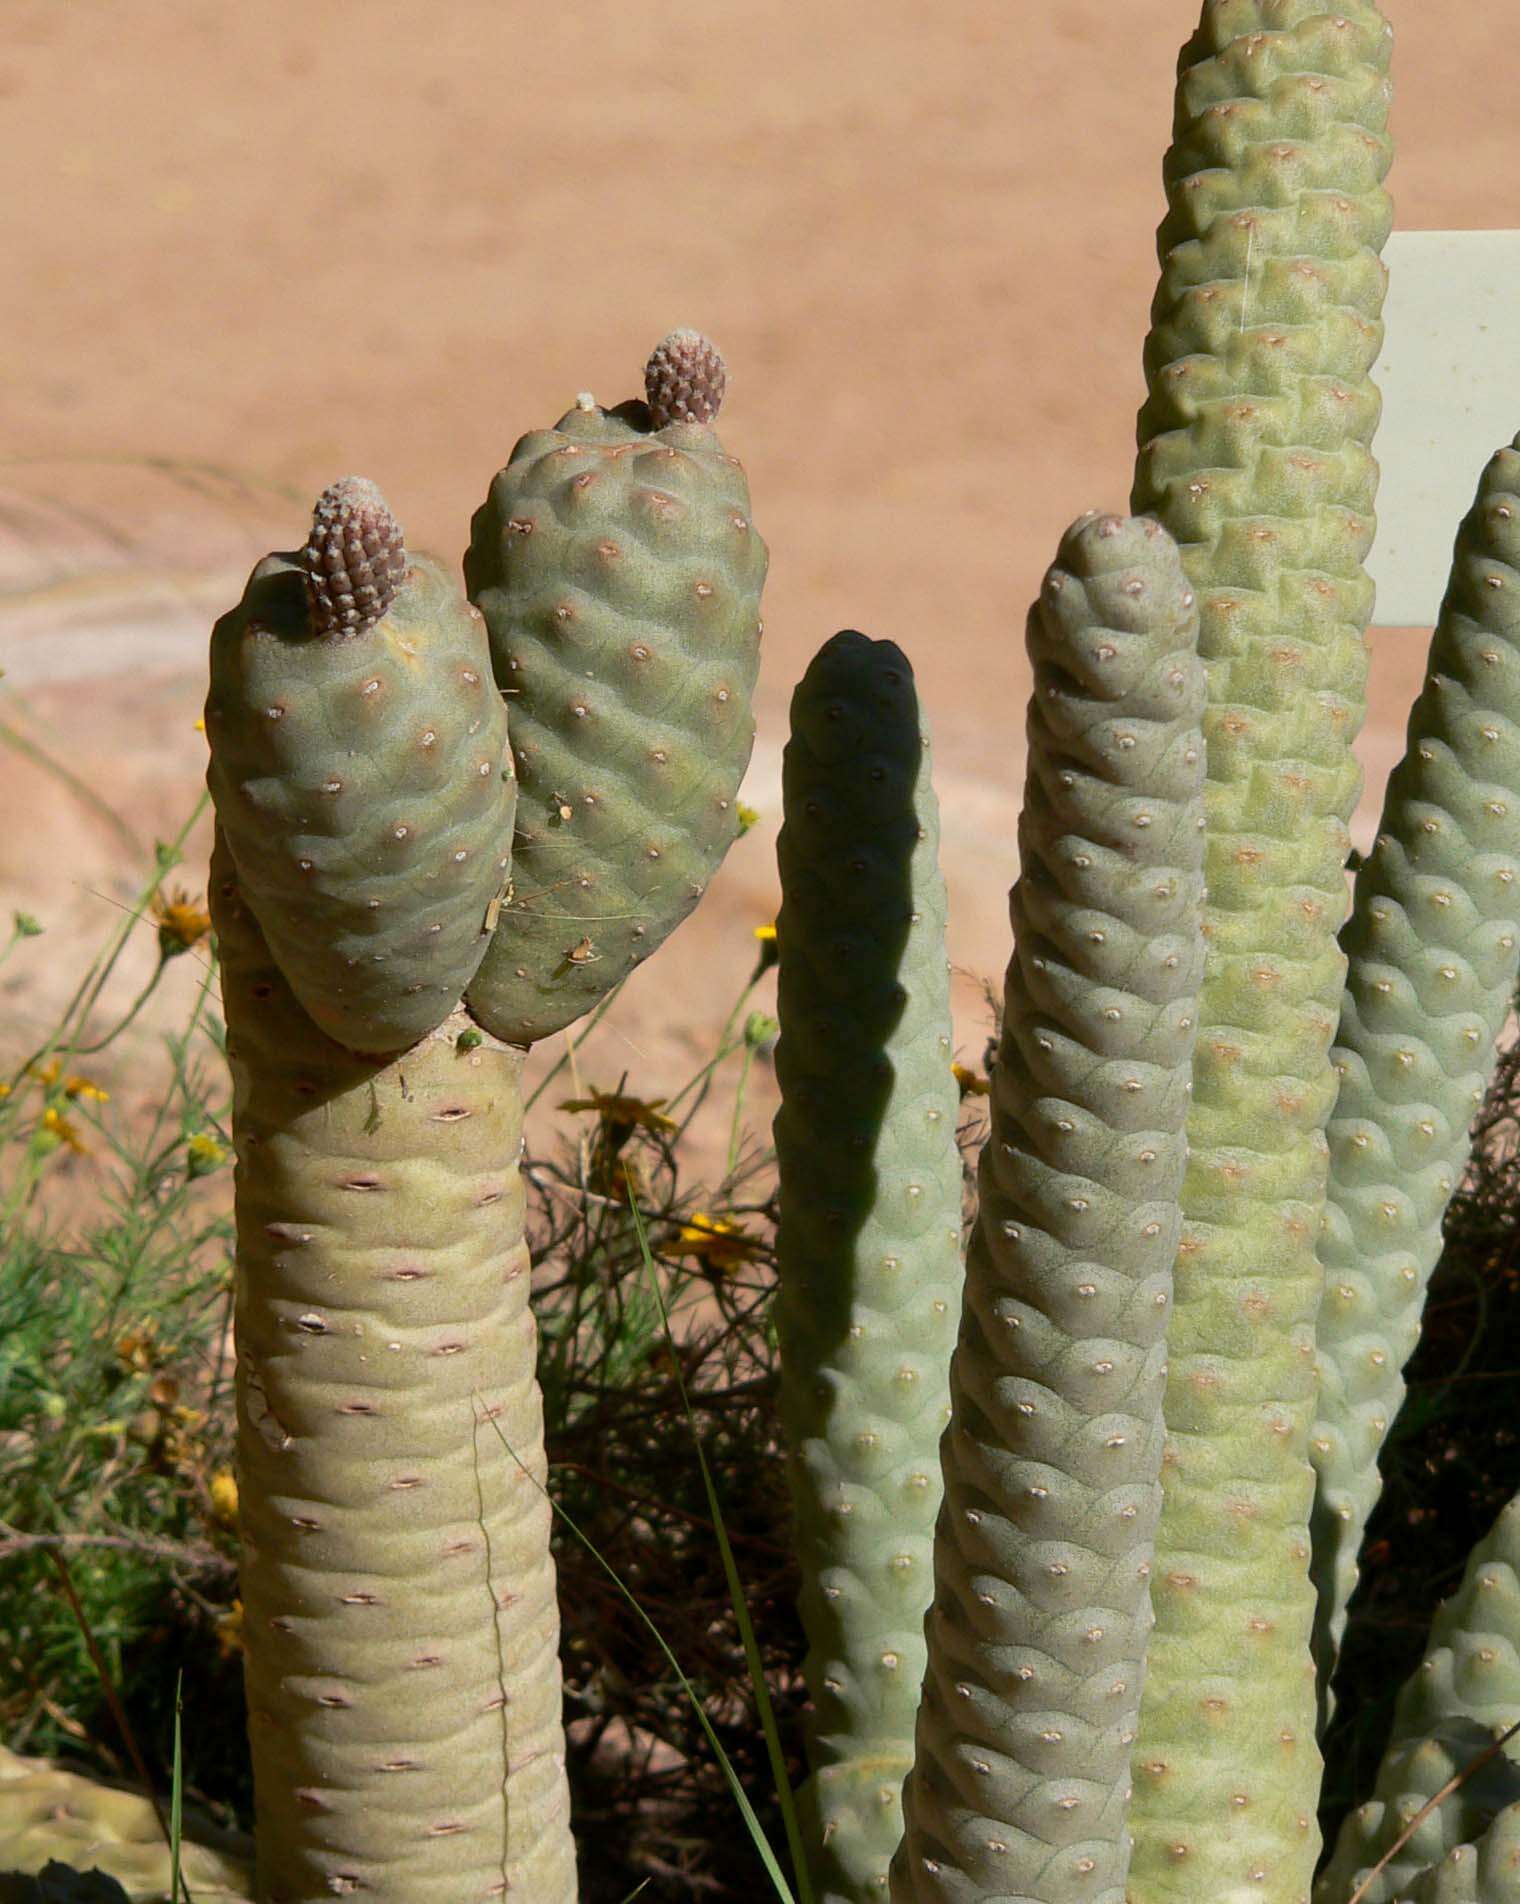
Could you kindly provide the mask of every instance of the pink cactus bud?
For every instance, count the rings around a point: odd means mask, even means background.
[[[726,388],[727,372],[723,356],[709,339],[695,329],[679,328],[670,332],[655,349],[645,368],[646,397],[656,430],[674,422],[710,423],[717,414]]]
[[[406,574],[408,565],[403,533],[377,486],[366,478],[349,476],[338,479],[323,492],[315,505],[311,531],[302,555],[312,633],[331,637],[361,634],[385,616]]]

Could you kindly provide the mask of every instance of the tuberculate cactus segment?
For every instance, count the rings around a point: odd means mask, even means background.
[[[780,1187],[776,1319],[781,1348],[782,1399],[802,1574],[811,1775],[802,1794],[820,1904],[875,1904],[887,1896],[888,1868],[902,1831],[901,1787],[912,1757],[914,1719],[925,1662],[923,1623],[932,1587],[931,1544],[941,1491],[938,1445],[948,1414],[948,1367],[959,1311],[962,1183],[944,934],[946,897],[938,866],[938,814],[911,667],[897,646],[846,630],[825,643],[795,693],[783,771],[784,822],[778,845],[783,900],[778,920],[781,1109],[774,1125]]]
[[[1135,1765],[1133,1903],[1299,1904],[1313,1875],[1319,1770],[1308,1641],[1315,1603],[1308,1575],[1315,1326],[1323,1278],[1314,1252],[1323,1210],[1334,1074],[1327,1063],[1343,987],[1346,824],[1359,784],[1350,744],[1362,717],[1375,466],[1368,447],[1380,404],[1368,375],[1381,341],[1390,32],[1372,0],[1209,0],[1181,59],[1147,373],[1134,506],[1167,524],[1198,593],[1207,674],[1208,942],[1166,1404],[1168,1451],[1153,1593],[1156,1620]]]
[[[1514,1904],[1520,1897],[1520,1801],[1500,1812],[1475,1843],[1457,1845],[1438,1863],[1428,1868],[1408,1886],[1408,1904]]]
[[[502,701],[494,688],[484,624],[440,568],[424,557],[406,561],[399,528],[372,484],[346,477],[320,498],[306,549],[259,562],[240,603],[214,628],[206,726],[212,749],[209,781],[242,888],[302,1006],[323,1030],[352,1049],[381,1053],[402,1050],[446,1018],[486,953],[493,902],[506,888],[516,791]]]
[[[0,1745],[0,1899],[8,1899],[4,1873],[40,1878],[44,1889],[15,1889],[16,1904],[105,1904],[125,1894],[134,1902],[169,1896],[173,1865],[160,1817],[144,1793],[94,1781],[49,1760],[23,1758]],[[239,1835],[223,1831],[186,1810],[181,1848],[181,1873],[197,1904],[247,1904],[253,1893],[250,1844]]]
[[[1347,1816],[1333,1855],[1314,1891],[1315,1904],[1345,1904],[1416,1814],[1454,1777],[1520,1719],[1520,1503],[1519,1497],[1507,1506],[1470,1558],[1462,1584],[1435,1616],[1425,1658],[1400,1692],[1390,1741],[1369,1802]],[[1402,1904],[1419,1873],[1430,1870],[1427,1888],[1437,1880],[1456,1848],[1476,1841],[1507,1808],[1520,1805],[1520,1742],[1514,1742],[1450,1795],[1418,1828],[1366,1892],[1364,1904]],[[1520,1895],[1513,1854],[1518,1840],[1513,1818],[1487,1847],[1488,1862],[1508,1874],[1505,1886],[1477,1893],[1486,1904]],[[1457,1859],[1450,1882],[1467,1861]]]
[[[680,328],[669,333],[654,350],[645,369],[645,389],[652,427],[658,431],[675,422],[711,423],[717,414],[726,390],[727,372],[724,359],[709,339],[692,328]]]
[[[553,427],[521,438],[474,520],[465,565],[467,588],[488,622],[497,681],[508,702],[520,790],[511,895],[467,998],[480,1022],[513,1043],[540,1039],[582,1015],[664,940],[694,906],[737,833],[736,795],[751,751],[765,547],[753,527],[745,474],[700,413],[715,411],[723,379],[688,336],[650,370],[650,393],[664,424],[644,401],[604,411],[586,396]]]
[[[296,1904],[347,1893],[395,1904],[469,1904],[509,1894],[568,1904],[576,1892],[560,1714],[558,1633],[520,1175],[522,1052],[477,1032],[461,1010],[395,1060],[359,1057],[327,1038],[302,1011],[265,944],[224,844],[219,841],[210,889],[223,971],[237,1154],[237,1386],[246,1655],[262,1904]]]
[[[1155,522],[1094,514],[1072,526],[1028,623],[1035,684],[1029,715],[1029,767],[1012,912],[1015,935],[951,1388],[954,1414],[942,1448],[945,1478],[916,1763],[905,1792],[906,1835],[892,1870],[897,1904],[966,1904],[990,1898],[1059,1904],[1122,1904],[1129,1847],[1124,1818],[1150,1614],[1148,1586],[1164,1435],[1161,1409],[1193,1046],[1202,969],[1203,673],[1196,653],[1197,607],[1172,541]]]
[[[1327,1228],[1320,1248],[1328,1280],[1319,1322],[1321,1393],[1312,1451],[1320,1482],[1314,1517],[1314,1571],[1319,1593],[1316,1651],[1323,1702],[1356,1579],[1356,1554],[1381,1485],[1377,1457],[1403,1397],[1402,1370],[1417,1340],[1428,1280],[1442,1249],[1442,1216],[1469,1149],[1469,1132],[1520,971],[1520,446],[1519,442],[1493,457],[1457,538],[1452,577],[1432,643],[1427,681],[1411,712],[1405,754],[1391,777],[1375,847],[1357,874],[1353,915],[1341,939],[1350,962],[1334,1062],[1341,1081],[1329,1132],[1331,1156]]]

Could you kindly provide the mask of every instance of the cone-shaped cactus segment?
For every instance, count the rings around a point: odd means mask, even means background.
[[[1520,972],[1520,444],[1519,440],[1493,457],[1457,536],[1452,576],[1431,647],[1427,679],[1411,713],[1405,754],[1391,777],[1375,847],[1357,874],[1352,917],[1341,939],[1350,962],[1334,1060],[1340,1082],[1329,1134],[1331,1166],[1326,1227],[1320,1250],[1328,1274],[1318,1333],[1322,1388],[1311,1453],[1320,1479],[1313,1522],[1317,1661],[1323,1704],[1356,1578],[1356,1554],[1381,1485],[1377,1457],[1403,1398],[1402,1370],[1417,1341],[1426,1288],[1442,1249],[1442,1216],[1469,1150],[1469,1133]]]
[[[325,490],[315,505],[311,533],[301,554],[312,633],[325,635],[361,633],[385,616],[406,575],[407,561],[403,533],[376,485],[366,478],[350,476],[339,479]]]
[[[737,792],[751,751],[765,547],[753,527],[744,473],[705,423],[676,421],[655,429],[648,405],[634,401],[608,412],[586,399],[554,426],[521,439],[474,519],[465,566],[466,586],[487,620],[497,683],[508,702],[519,787],[511,895],[467,1000],[483,1024],[505,1039],[528,1044],[567,1025],[593,1007],[689,914],[737,834]]]
[[[1123,1904],[1128,1853],[1125,1813],[1150,1614],[1148,1589],[1163,1447],[1162,1397],[1203,941],[1203,672],[1196,653],[1197,607],[1173,542],[1155,522],[1090,515],[1069,531],[1028,624],[1035,678],[1011,961],[952,1382],[953,1418],[942,1447],[945,1483],[916,1761],[905,1792],[906,1836],[891,1873],[894,1903]]]
[[[545,1904],[574,1904],[575,1878],[561,1720],[558,1630],[521,1180],[521,1052],[480,1034],[462,1010],[395,1060],[359,1057],[324,1036],[302,1010],[266,947],[224,847],[218,846],[211,882],[233,1077],[237,1183],[237,1403],[246,1677],[257,1817],[259,1897],[267,1904],[354,1895],[378,1904],[479,1904],[511,1893]]]
[[[347,477],[323,493],[306,549],[259,563],[238,606],[219,621],[213,634],[206,726],[212,754],[207,778],[244,893],[300,1002],[325,1032],[358,1051],[402,1050],[450,1014],[485,954],[496,903],[507,887],[516,791],[502,699],[494,688],[485,625],[437,565],[420,556],[408,565],[394,521],[374,485]]]
[[[819,1904],[880,1904],[902,1825],[900,1790],[912,1756],[914,1719],[925,1660],[923,1621],[932,1588],[931,1543],[941,1492],[938,1446],[948,1413],[948,1367],[959,1313],[962,1180],[944,934],[946,898],[937,863],[938,815],[911,668],[895,644],[844,631],[817,654],[795,694],[783,772],[785,818],[778,845],[783,900],[778,920],[781,1108],[775,1126],[779,1189],[777,1325],[808,1650],[810,1780],[802,1792]]]
[[[1131,1808],[1133,1904],[1299,1904],[1313,1876],[1320,1777],[1308,1643],[1315,1602],[1308,1574],[1316,1326],[1324,1277],[1315,1250],[1323,1213],[1334,1074],[1327,1061],[1342,998],[1348,823],[1360,780],[1350,745],[1362,718],[1371,584],[1361,564],[1372,536],[1376,472],[1369,445],[1380,404],[1369,374],[1380,344],[1385,274],[1378,255],[1392,220],[1386,193],[1389,30],[1372,0],[1209,0],[1181,58],[1151,334],[1134,506],[1167,524],[1197,590],[1207,675],[1208,938],[1166,1402],[1168,1452],[1153,1590],[1155,1614]]]
[[[712,423],[719,410],[727,387],[727,367],[721,354],[710,339],[692,328],[679,328],[669,333],[654,350],[645,368],[646,399],[654,429],[659,430],[674,422]]]
[[[1520,1801],[1501,1811],[1475,1841],[1458,1845],[1406,1886],[1409,1904],[1514,1904],[1520,1897]]]
[[[1370,1800],[1346,1818],[1332,1858],[1314,1889],[1315,1904],[1346,1904],[1416,1816],[1460,1773],[1480,1759],[1520,1718],[1520,1503],[1519,1497],[1508,1505],[1469,1559],[1462,1584],[1435,1616],[1425,1658],[1400,1691],[1390,1740]],[[1478,1838],[1496,1815],[1520,1802],[1520,1740],[1513,1740],[1443,1798],[1367,1887],[1359,1904],[1404,1904],[1416,1875],[1447,1860],[1454,1849]],[[1520,1894],[1520,1877],[1512,1863],[1504,1883],[1477,1893],[1483,1904],[1507,1904]],[[1502,1866],[1504,1846],[1495,1844],[1489,1860]]]

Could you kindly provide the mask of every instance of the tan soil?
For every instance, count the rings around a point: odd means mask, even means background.
[[[49,925],[0,972],[0,1056],[37,1034],[136,889],[147,846],[190,810],[203,765],[198,715],[207,624],[258,552],[300,537],[306,497],[349,469],[380,479],[416,544],[456,555],[487,480],[521,430],[553,419],[583,387],[610,401],[631,392],[647,348],[673,322],[699,323],[723,342],[734,376],[723,431],[746,462],[773,557],[756,763],[747,792],[763,822],[736,850],[699,916],[638,979],[585,1060],[586,1076],[661,1095],[699,1061],[753,957],[752,927],[773,914],[779,759],[789,689],[819,641],[844,624],[898,639],[913,656],[936,739],[963,1046],[979,1051],[985,1024],[977,981],[1001,971],[1022,751],[1024,607],[1066,521],[1089,505],[1121,506],[1127,492],[1175,49],[1197,15],[1193,0],[827,1],[817,5],[440,0],[426,11],[357,0],[224,6],[201,0],[7,0],[0,58],[0,175],[7,181],[0,361],[8,455],[0,475],[0,718],[80,776],[92,800],[13,748],[0,750],[0,907],[27,906]],[[1396,194],[1406,226],[1520,225],[1515,69],[1486,20],[1455,0],[1388,0],[1399,37]],[[1419,671],[1419,644],[1395,633],[1379,639],[1363,837]],[[185,959],[142,1035],[182,1012],[198,968]],[[124,1002],[151,963],[151,935],[140,931],[112,997]],[[205,825],[193,835],[186,879],[203,882]],[[142,1037],[123,1044],[118,1079],[141,1065]]]

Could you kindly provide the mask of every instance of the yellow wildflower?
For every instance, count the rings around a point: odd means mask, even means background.
[[[775,922],[759,925],[753,929],[753,935],[755,939],[763,944],[774,944],[777,939],[777,927]]]
[[[751,983],[779,963],[779,949],[777,927],[775,921],[753,928],[753,935],[759,946],[759,959]]]
[[[153,917],[157,923],[160,956],[165,959],[177,956],[193,947],[211,932],[211,921],[203,904],[193,899],[186,889],[178,888],[169,896],[155,895],[152,904]]]
[[[760,817],[756,809],[741,801],[736,803],[736,814],[739,837],[742,837],[757,824]]]
[[[66,1146],[77,1154],[86,1154],[87,1148],[73,1123],[55,1107],[48,1107],[43,1113],[39,1122],[37,1134],[44,1150],[55,1149],[61,1145]]]
[[[969,1096],[988,1096],[991,1088],[989,1079],[973,1070],[958,1063],[952,1063],[951,1070],[963,1099]]]
[[[186,1142],[187,1162],[187,1173],[193,1179],[208,1174],[226,1162],[229,1154],[227,1149],[213,1133],[201,1131],[191,1133]]]
[[[150,1317],[119,1338],[115,1345],[115,1354],[124,1365],[137,1372],[146,1372],[156,1367],[159,1359],[156,1318]]]
[[[671,1254],[697,1256],[711,1268],[721,1273],[731,1272],[756,1259],[759,1248],[758,1241],[726,1219],[711,1216],[701,1211],[695,1211],[671,1247]]]
[[[223,1469],[216,1472],[209,1478],[208,1491],[213,1517],[222,1527],[233,1528],[237,1525],[239,1505],[238,1485],[235,1477],[230,1470]]]
[[[216,1631],[219,1647],[224,1658],[230,1658],[242,1652],[244,1644],[244,1608],[240,1598],[236,1598],[217,1620]]]
[[[606,1125],[613,1127],[642,1128],[657,1134],[674,1131],[677,1127],[675,1121],[661,1112],[660,1108],[667,1100],[663,1098],[652,1100],[614,1093],[604,1093],[593,1087],[588,1097],[560,1102],[559,1109],[574,1112],[595,1112]]]
[[[206,726],[204,717],[198,717],[194,723],[194,730],[202,734],[206,733]]]
[[[89,1078],[76,1074],[63,1075],[60,1060],[55,1057],[33,1074],[46,1091],[60,1086],[68,1099],[84,1099],[88,1101],[105,1102],[109,1100],[109,1092]]]

